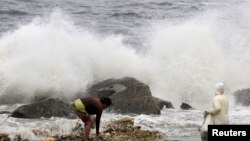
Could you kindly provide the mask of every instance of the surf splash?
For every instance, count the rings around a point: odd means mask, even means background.
[[[250,75],[246,70],[249,66],[248,62],[249,58],[247,45],[248,41],[247,38],[237,34],[236,39],[222,29],[228,29],[223,24],[229,20],[222,20],[220,16],[206,15],[206,19],[196,17],[177,24],[172,24],[168,22],[157,21],[150,27],[151,31],[146,35],[142,35],[147,37],[146,42],[149,47],[144,51],[138,52],[128,45],[123,43],[124,39],[123,35],[112,34],[104,36],[95,31],[86,27],[80,27],[74,24],[68,15],[59,10],[55,10],[49,17],[36,17],[28,24],[22,25],[17,29],[4,34],[0,39],[0,91],[1,103],[12,103],[27,102],[37,96],[42,96],[61,97],[65,99],[70,100],[79,94],[79,92],[84,92],[90,84],[111,78],[119,78],[127,76],[133,77],[149,85],[153,95],[160,98],[171,101],[177,107],[182,102],[188,102],[198,107],[204,106],[204,102],[208,104],[206,100],[214,95],[214,84],[220,81],[225,82],[229,94],[237,88],[249,85],[249,81],[241,79]],[[228,27],[232,26],[233,20],[228,23]],[[243,43],[238,38],[246,39]],[[216,14],[224,13],[217,10]],[[227,42],[229,38],[234,38]],[[235,60],[235,58],[240,58],[240,60]]]
[[[80,28],[72,24],[68,19],[63,19],[63,11],[54,11],[47,20],[47,18],[38,17],[29,24],[21,26],[16,30],[6,34],[0,38],[1,54],[1,66],[0,70],[1,78],[0,84],[1,90],[0,95],[4,100],[1,102],[9,102],[13,103],[20,102],[26,102],[37,95],[46,93],[49,95],[51,94],[62,97],[66,99],[70,99],[75,96],[78,92],[83,92],[90,83],[99,81],[113,77],[135,76],[141,74],[145,67],[144,62],[145,60],[140,58],[132,49],[125,46],[122,42],[122,36],[111,35],[103,37],[85,28]]]

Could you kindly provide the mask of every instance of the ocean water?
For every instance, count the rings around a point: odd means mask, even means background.
[[[163,109],[161,116],[151,115],[138,115],[134,116],[136,124],[150,130],[160,130],[168,139],[189,140],[200,140],[198,129],[202,121],[202,112],[210,107],[214,93],[214,85],[218,82],[224,82],[226,86],[226,93],[230,101],[230,107],[229,111],[231,124],[249,124],[250,108],[234,104],[233,93],[237,90],[250,87],[249,75],[250,61],[249,44],[250,40],[249,7],[250,3],[246,0],[232,0],[228,1],[206,0],[137,0],[95,0],[91,1],[81,0],[52,0],[0,0],[0,111],[13,111],[19,104],[29,103],[31,99],[45,93],[51,96],[71,100],[80,92],[84,92],[88,85],[111,78],[121,78],[127,76],[133,77],[150,86],[152,95],[172,102],[176,109]],[[70,120],[58,118],[31,120],[8,118],[8,114],[0,114],[0,132],[6,132],[13,136],[19,134],[24,138],[32,140],[40,140],[30,131],[35,128],[53,128],[53,134],[67,134],[78,120]],[[112,113],[104,113],[103,122],[130,115],[120,115]],[[193,106],[195,110],[182,111],[179,107],[182,102],[186,102]]]

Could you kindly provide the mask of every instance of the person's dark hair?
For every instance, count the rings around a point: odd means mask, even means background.
[[[101,97],[100,100],[102,104],[107,104],[105,105],[110,106],[112,103],[111,99],[107,97]]]

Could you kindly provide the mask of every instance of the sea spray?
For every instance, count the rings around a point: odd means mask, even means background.
[[[152,29],[148,34],[151,35],[144,41],[148,48],[141,51],[136,50],[124,43],[124,36],[115,34],[101,34],[87,27],[82,27],[75,25],[70,16],[64,13],[57,9],[48,16],[36,17],[28,24],[21,25],[19,28],[3,35],[0,39],[0,61],[1,65],[0,70],[0,94],[2,102],[11,103],[22,102],[26,102],[38,95],[61,97],[65,99],[70,100],[76,96],[80,92],[84,92],[89,85],[111,78],[119,78],[127,76],[133,77],[149,85],[153,95],[162,99],[172,101],[176,108],[183,102],[188,102],[196,107],[205,106],[204,103],[208,105],[207,100],[213,97],[213,85],[219,81],[225,82],[227,92],[231,93],[238,88],[246,87],[249,83],[245,78],[250,74],[246,71],[249,67],[248,62],[249,55],[247,46],[248,40],[236,32],[248,34],[243,29],[248,25],[243,23],[237,26],[233,23],[236,15],[249,15],[243,10],[239,10],[231,15],[231,19],[223,18],[226,12],[217,11],[202,13],[207,18],[196,17],[184,20],[176,24],[171,24],[163,20],[155,21],[153,26],[147,28]],[[234,26],[232,35],[230,28]]]
[[[2,102],[9,103],[26,102],[36,96],[35,94],[41,94],[49,92],[50,96],[60,97],[69,100],[73,98],[79,91],[84,92],[89,84],[111,78],[115,78],[129,76],[141,78],[137,76],[146,76],[143,72],[147,65],[146,61],[139,57],[134,50],[125,46],[122,42],[122,36],[118,36],[112,35],[104,37],[101,37],[91,32],[87,29],[79,29],[70,23],[64,21],[62,14],[58,14],[52,13],[47,23],[42,22],[43,19],[36,18],[32,23],[22,26],[18,29],[0,38],[1,52],[1,65],[0,72],[3,83],[0,95],[2,96]]]

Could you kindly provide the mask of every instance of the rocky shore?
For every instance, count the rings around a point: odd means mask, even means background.
[[[163,136],[160,132],[156,131],[143,130],[140,126],[134,126],[134,122],[133,118],[124,118],[107,123],[102,127],[103,129],[101,133],[101,138],[96,139],[94,133],[93,135],[92,133],[90,137],[91,141],[120,141],[124,140],[137,141],[153,141],[151,140],[157,141],[161,141],[165,140]],[[44,141],[82,141],[83,126],[79,123],[78,122],[72,130],[70,134],[63,134],[51,136],[50,133],[44,130],[40,129],[36,129],[32,130],[35,136],[40,136],[41,140]],[[0,133],[0,141],[9,141],[13,140],[16,141],[31,141],[28,139],[22,139],[21,136],[15,136],[12,140],[9,135],[5,133]]]

